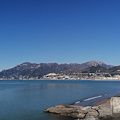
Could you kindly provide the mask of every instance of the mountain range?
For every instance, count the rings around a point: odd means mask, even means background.
[[[92,61],[94,60],[80,64],[76,63],[65,64],[49,63],[42,63],[38,64],[36,63],[32,63],[26,62],[16,66],[10,69],[1,71],[0,74],[0,79],[19,79],[20,77],[24,78],[23,77],[27,79],[31,78],[35,78],[39,79],[43,77],[45,75],[50,73],[63,74],[70,75],[74,73],[87,73],[104,72],[110,72],[112,74],[118,74],[119,72],[120,66],[118,66],[108,65],[102,62],[98,61]]]

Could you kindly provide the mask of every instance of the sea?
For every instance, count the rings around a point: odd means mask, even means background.
[[[0,120],[74,120],[73,118],[69,118],[61,116],[56,114],[44,113],[43,111],[48,108],[59,104],[70,105],[68,104],[77,105],[82,105],[84,106],[91,105],[98,101],[115,95],[120,94],[120,81],[102,81],[82,80],[0,80]]]

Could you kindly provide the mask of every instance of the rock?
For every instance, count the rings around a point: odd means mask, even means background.
[[[85,116],[85,111],[80,109],[84,108],[81,106],[67,105],[57,105],[57,106],[49,108],[43,111],[46,112],[55,113],[60,114],[65,116],[69,116],[75,118],[84,118]]]
[[[81,108],[81,110],[85,111],[89,111],[91,108],[91,106],[89,106]]]
[[[90,109],[86,115],[87,118],[88,116],[88,118],[92,116],[94,117],[98,117],[99,116],[99,112],[93,109],[91,109],[91,111]]]
[[[84,119],[85,120],[97,120],[99,119],[92,116],[91,116]]]
[[[99,112],[99,116],[102,116],[111,115],[112,113],[110,102],[110,100],[106,101],[105,103],[98,106],[99,107],[98,112]]]
[[[98,110],[100,109],[100,106],[95,106],[91,107],[91,109]]]
[[[120,97],[112,97],[110,100],[111,107],[112,111],[112,113],[120,113]]]
[[[75,109],[74,109],[71,107],[70,107],[63,105],[57,105],[57,106],[49,108],[43,111],[45,112],[56,113],[61,114],[65,114],[65,115],[75,111]]]
[[[60,105],[62,104],[58,105],[55,107],[62,108],[66,106],[64,105]]]
[[[77,112],[73,112],[75,113],[72,113],[71,112],[70,117],[83,119],[85,118],[85,114],[83,112],[79,113]]]
[[[78,120],[114,120],[110,118],[112,118],[117,117],[115,118],[120,118],[120,97],[112,97],[112,98],[105,101],[101,104],[94,106],[87,106],[87,107],[72,105],[58,105],[54,107],[49,108],[43,111],[46,112],[55,113],[66,116],[76,118],[78,118]]]

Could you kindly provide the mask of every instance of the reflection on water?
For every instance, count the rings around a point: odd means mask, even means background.
[[[116,82],[112,81],[111,82],[107,81],[108,82],[100,81],[71,81],[43,81],[32,80],[28,81],[16,81],[12,80],[10,81],[0,81],[0,120],[49,120],[72,120],[72,119],[59,116],[59,115],[48,114],[43,112],[43,110],[49,107],[54,106],[58,104],[71,104],[77,101],[82,100],[83,100],[90,97],[108,93],[120,90],[120,82]]]
[[[83,89],[85,88],[81,86],[76,84],[62,84],[48,83],[47,84],[45,83],[41,84],[38,84],[34,86],[29,86],[21,90],[31,90],[29,89],[33,90],[37,89],[38,91],[38,89],[42,90],[46,89],[45,90],[51,89],[64,88],[69,88],[73,89],[71,88],[76,89]]]

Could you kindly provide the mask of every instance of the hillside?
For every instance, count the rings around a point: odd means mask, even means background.
[[[41,63],[39,64],[26,62],[16,66],[10,69],[6,70],[0,72],[0,79],[39,79],[43,77],[45,75],[50,73],[54,73],[62,75],[71,75],[75,73],[77,74],[83,72],[94,72],[96,71],[95,69],[100,72],[102,72],[109,68],[113,67],[112,66],[98,61],[91,61],[84,63],[80,64],[76,63],[65,64],[49,63]],[[96,66],[99,66],[99,69],[98,67],[96,68]],[[89,69],[90,68],[92,69]],[[100,71],[99,70],[100,68]]]

